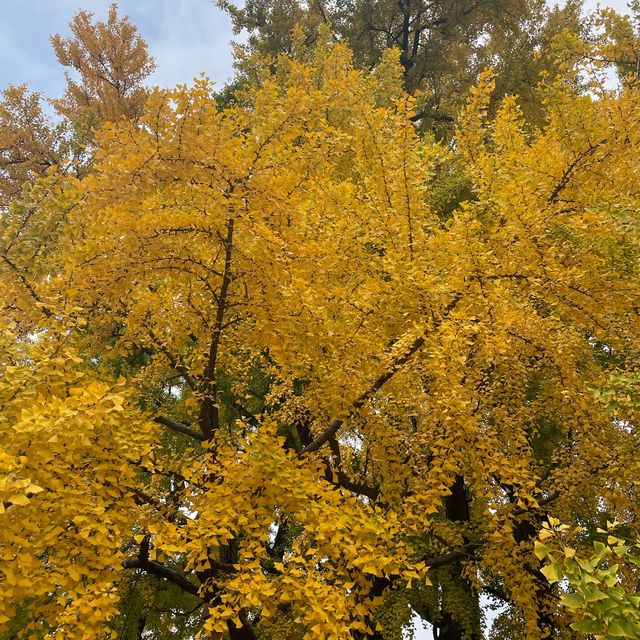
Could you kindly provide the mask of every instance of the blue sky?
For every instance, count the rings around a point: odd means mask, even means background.
[[[167,86],[188,82],[203,71],[220,86],[233,74],[230,42],[233,37],[230,20],[224,13],[215,7],[212,0],[119,0],[120,13],[129,15],[147,41],[152,54],[157,60],[158,68],[150,80],[152,84]],[[69,35],[68,22],[79,9],[93,11],[98,19],[105,19],[111,0],[0,0],[2,15],[0,26],[0,89],[10,84],[28,83],[31,89],[52,97],[60,95],[64,89],[64,75],[52,52],[48,38],[55,33]],[[609,0],[600,4],[624,10],[626,0]],[[592,9],[596,4],[595,0],[587,0],[586,5]]]
[[[141,32],[158,64],[158,68],[150,80],[152,84],[167,86],[188,82],[203,71],[220,86],[229,79],[233,73],[230,41],[233,37],[230,19],[214,6],[212,0],[119,0],[119,13],[128,15]],[[1,0],[2,14],[0,21],[0,87],[27,82],[31,89],[53,97],[64,92],[64,74],[53,53],[49,40],[54,33],[69,34],[68,23],[78,10],[85,9],[95,13],[97,19],[105,19],[111,0]]]

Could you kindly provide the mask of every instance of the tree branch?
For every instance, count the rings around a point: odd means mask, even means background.
[[[438,568],[457,561],[466,560],[470,559],[476,549],[480,548],[484,545],[484,541],[470,541],[470,542],[463,544],[460,548],[439,556],[425,558],[425,564],[432,569]]]
[[[552,191],[547,201],[549,205],[555,202],[560,193],[568,183],[572,173],[582,160],[593,154],[606,140],[601,140],[601,141],[591,146],[583,152],[578,154],[567,166],[558,182]]]
[[[3,254],[0,256],[7,266],[13,271],[32,297],[37,303],[39,307],[47,318],[51,318],[53,316],[53,312],[45,305],[42,299],[31,284],[24,275],[10,258]]]
[[[217,302],[215,323],[213,328],[207,364],[203,377],[202,388],[204,395],[200,411],[199,422],[204,439],[208,439],[219,426],[219,414],[217,404],[216,370],[219,346],[222,333],[224,316],[227,304],[228,292],[232,277],[231,268],[234,222],[234,218],[229,218],[227,222],[227,233],[224,241],[225,251],[224,265],[222,282]]]
[[[140,569],[152,575],[166,579],[190,594],[199,596],[199,587],[182,574],[175,570],[155,561],[149,559],[150,536],[146,535],[140,544],[138,557],[134,559],[128,559],[123,562],[123,568]]]
[[[143,570],[148,573],[165,579],[181,588],[183,590],[189,593],[197,596],[199,591],[199,587],[190,581],[187,577],[172,569],[155,561],[148,560],[145,562],[141,561],[140,558],[124,560],[123,567],[132,569],[137,568]]]
[[[340,445],[336,438],[332,437],[329,441],[329,445],[331,450],[334,466],[332,466],[329,459],[325,459],[326,469],[325,476],[328,482],[348,490],[356,494],[369,498],[373,502],[377,501],[380,491],[379,487],[361,482],[353,481],[342,468]]]
[[[192,390],[196,390],[197,386],[195,381],[189,372],[187,368],[168,348],[156,335],[150,327],[146,326],[148,332],[152,340],[168,360],[172,368],[181,375]]]
[[[358,396],[353,402],[350,409],[344,418],[337,418],[315,439],[301,450],[299,455],[303,455],[317,450],[334,437],[345,421],[352,417],[388,380],[392,378],[395,374],[415,353],[421,349],[425,342],[425,335],[416,338],[405,353],[395,359],[391,364],[372,384],[369,388]],[[435,322],[432,330],[436,330],[457,304],[461,298],[461,294],[456,294],[453,299],[447,306],[442,317]]]
[[[201,442],[206,439],[204,435],[194,430],[183,424],[162,416],[158,416],[154,418],[155,422],[164,426],[172,430],[189,436]]]

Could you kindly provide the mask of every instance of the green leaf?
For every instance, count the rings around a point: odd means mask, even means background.
[[[615,637],[626,637],[637,638],[638,636],[636,635],[623,624],[616,621],[612,621],[607,628],[607,635]]]
[[[582,633],[598,634],[604,632],[604,624],[600,621],[596,620],[592,618],[584,618],[584,619],[570,625],[573,629]]]
[[[585,600],[589,603],[607,599],[609,596],[600,590],[596,588],[585,588],[581,590],[583,591]]]
[[[576,609],[584,607],[584,599],[577,593],[569,593],[561,595],[561,600],[562,604],[571,609]]]

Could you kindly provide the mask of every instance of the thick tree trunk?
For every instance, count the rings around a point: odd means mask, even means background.
[[[433,626],[433,635],[435,640],[460,640],[463,636],[463,629],[452,617],[449,613],[445,613],[442,620],[436,622]]]
[[[451,488],[451,493],[445,499],[445,516],[453,522],[468,522],[470,518],[469,500],[465,487],[463,475],[457,475]],[[480,625],[480,611],[478,594],[472,586],[462,575],[462,564],[458,561],[445,569],[453,574],[465,592],[465,597],[469,602],[466,608],[473,608],[476,619],[474,623],[474,630],[471,636],[472,640],[483,640]],[[462,640],[465,631],[459,622],[455,620],[451,612],[442,609],[439,620],[433,621],[433,637],[437,640]],[[469,542],[466,538],[463,542]]]

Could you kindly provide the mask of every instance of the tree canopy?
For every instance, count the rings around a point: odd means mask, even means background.
[[[611,520],[623,526],[623,536],[638,540],[638,394],[640,237],[639,230],[640,93],[628,66],[635,36],[631,22],[607,13],[599,42],[564,34],[557,70],[536,88],[544,126],[534,127],[512,95],[494,109],[491,97],[500,76],[482,71],[458,116],[452,144],[415,126],[419,98],[407,92],[401,52],[385,49],[372,70],[362,69],[346,45],[322,39],[255,67],[256,79],[243,88],[242,99],[222,104],[206,78],[175,89],[151,89],[141,110],[103,118],[89,145],[90,158],[80,173],[64,160],[24,174],[26,182],[0,217],[0,295],[4,320],[0,343],[0,576],[0,631],[8,638],[143,638],[400,640],[417,613],[441,640],[481,639],[484,615],[480,596],[491,596],[505,609],[492,630],[494,639],[581,638],[580,621],[595,618],[588,596],[590,579],[610,585],[614,604],[638,578],[637,553],[615,551],[620,567],[600,566],[607,549],[581,573],[569,560],[588,556]],[[600,630],[615,637],[623,615],[637,612],[636,600],[602,618]],[[612,88],[603,81],[603,65],[615,61],[624,81]]]
[[[453,134],[455,117],[464,103],[464,94],[473,86],[484,67],[491,66],[501,71],[492,99],[492,108],[496,108],[504,94],[518,94],[526,117],[538,123],[543,117],[534,91],[544,72],[554,72],[553,38],[565,30],[580,35],[585,31],[580,2],[573,0],[550,10],[543,0],[428,1],[424,0],[354,0],[349,2],[326,0],[248,0],[239,6],[229,0],[215,0],[216,4],[227,11],[232,19],[236,33],[247,33],[248,37],[239,48],[241,54],[236,61],[240,79],[251,78],[254,61],[293,51],[296,46],[296,31],[306,46],[312,45],[326,32],[351,47],[356,67],[369,71],[377,67],[387,49],[398,48],[404,88],[411,94],[421,92],[414,117],[424,129],[434,130],[439,137],[448,138]]]

